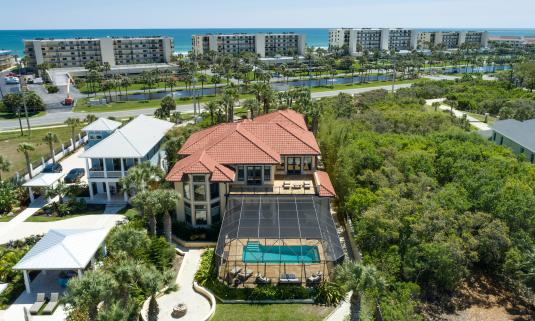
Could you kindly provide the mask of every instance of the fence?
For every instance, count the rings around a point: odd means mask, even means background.
[[[54,160],[57,162],[70,154],[75,151],[72,138],[68,142],[61,144],[61,147],[54,151]],[[53,163],[52,158],[44,159],[46,158],[42,156],[40,161],[35,162],[30,164],[30,169],[33,177],[41,173],[46,165]],[[28,180],[29,176],[27,170],[21,172],[16,172],[12,179],[14,182],[19,183],[22,181]],[[86,143],[88,139],[87,135],[78,134],[78,138],[76,141],[76,148],[78,148]]]

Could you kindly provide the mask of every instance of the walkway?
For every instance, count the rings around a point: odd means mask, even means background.
[[[352,295],[352,291],[350,291],[346,296],[344,300],[337,307],[332,314],[327,317],[324,321],[338,321],[345,320],[346,316],[350,315],[351,309],[351,301],[350,299]]]
[[[203,318],[207,316],[211,308],[210,303],[205,297],[193,290],[194,275],[198,268],[200,263],[201,255],[204,249],[189,249],[184,257],[175,283],[179,286],[179,290],[165,295],[157,299],[160,312],[158,318],[159,321],[169,321],[176,320],[171,317],[171,310],[179,303],[185,303],[187,306],[187,314],[179,320],[184,321],[203,321]],[[147,304],[145,304],[143,311],[146,313]]]
[[[431,106],[434,102],[438,102],[442,104],[439,107],[439,109],[444,111],[448,111],[452,110],[453,114],[458,118],[463,118],[463,115],[467,114],[466,113],[466,112],[459,110],[455,109],[451,109],[451,106],[444,104],[445,98],[440,98],[436,99],[430,99],[426,100],[426,105],[427,105]],[[471,116],[467,115],[467,119],[470,123],[473,126],[479,130],[484,131],[491,130],[491,127],[487,124]]]

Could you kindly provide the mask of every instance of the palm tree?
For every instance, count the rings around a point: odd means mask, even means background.
[[[61,182],[60,181],[57,185],[46,188],[45,194],[47,198],[53,198],[57,196],[59,197],[59,204],[63,204],[64,199],[64,195],[65,196],[69,193],[70,189],[65,183]]]
[[[386,282],[377,269],[371,265],[364,265],[346,260],[343,264],[336,267],[335,272],[335,281],[343,288],[347,291],[353,291],[352,301],[356,302],[362,295],[371,295],[377,299],[386,287]]]
[[[210,115],[211,125],[214,125],[214,117],[215,113],[220,105],[221,105],[221,101],[218,99],[208,101],[205,105],[205,109],[208,110],[208,111]]]
[[[35,149],[34,145],[30,143],[25,142],[18,144],[17,152],[19,152],[23,153],[26,161],[27,169],[30,179],[33,178],[31,171],[31,164],[29,154],[29,152],[34,151]]]
[[[237,90],[235,86],[231,84],[231,85],[226,87],[223,94],[222,100],[223,104],[226,108],[227,122],[233,122],[234,120],[234,107],[239,98],[239,95]]]
[[[255,119],[253,118],[257,115],[260,108],[260,105],[257,100],[252,99],[248,99],[243,103],[243,107],[249,111],[251,119]]]
[[[58,143],[59,141],[58,137],[55,133],[49,132],[41,139],[49,146],[50,153],[50,157],[51,157],[53,163],[55,163],[54,150],[54,143]]]
[[[199,74],[198,80],[201,84],[201,97],[204,96],[204,82],[205,84],[208,80],[207,76],[205,74],[201,74],[200,76]]]
[[[214,94],[217,95],[217,83],[218,85],[221,81],[221,77],[218,75],[214,75],[216,74],[212,75],[210,81],[214,86]]]
[[[158,214],[163,216],[164,234],[167,241],[171,243],[172,242],[171,235],[171,218],[170,211],[176,208],[178,200],[178,196],[175,191],[169,190],[158,189],[151,192],[151,196],[154,200],[154,203],[157,204],[155,211]]]
[[[89,114],[85,117],[84,121],[85,123],[89,123],[88,124],[93,122],[97,120],[97,116],[96,116],[93,114]]]
[[[177,111],[170,114],[170,121],[176,124],[179,124],[182,119],[182,117],[181,113]]]
[[[155,183],[161,181],[163,174],[160,168],[153,166],[148,162],[144,162],[129,169],[126,176],[122,177],[119,182],[123,190],[131,192],[134,194],[156,188]]]
[[[10,169],[12,164],[11,163],[5,156],[1,155],[0,156],[0,182],[2,182],[2,172],[8,172]]]
[[[120,81],[120,86],[122,86],[125,90],[125,95],[127,101],[128,99],[128,89],[131,83],[131,82],[128,76],[124,76]]]
[[[80,126],[81,123],[79,118],[69,117],[71,118],[66,119],[64,123],[65,124],[71,128],[71,136],[73,144],[73,150],[76,149],[76,139],[75,132],[76,128]]]

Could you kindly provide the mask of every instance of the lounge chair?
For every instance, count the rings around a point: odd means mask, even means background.
[[[49,302],[47,304],[43,310],[43,314],[52,314],[59,304],[59,293],[55,292],[53,293],[51,293]]]
[[[37,314],[45,304],[46,298],[45,293],[38,293],[36,297],[36,299],[34,303],[30,308],[29,312],[33,315]]]
[[[311,187],[311,183],[307,181],[308,182],[304,182],[303,185],[303,186],[305,190],[309,190]]]
[[[283,189],[290,189],[291,187],[291,186],[290,182],[286,181],[284,181],[282,185]]]
[[[292,189],[300,189],[302,188],[302,184],[300,183],[295,183],[292,185]]]
[[[316,284],[321,282],[322,276],[320,275],[312,275],[306,279],[308,285],[309,284]]]
[[[234,276],[235,276],[241,271],[241,267],[235,267],[231,269],[230,274]]]
[[[281,274],[279,281],[279,284],[299,284],[302,282],[293,274]]]
[[[263,276],[262,274],[258,273],[257,273],[255,281],[256,284],[271,284],[271,279]]]

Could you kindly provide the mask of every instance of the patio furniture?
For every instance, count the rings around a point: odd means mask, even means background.
[[[312,275],[306,279],[307,284],[316,284],[321,282],[322,276],[320,275]]]
[[[256,284],[271,284],[271,279],[263,276],[262,274],[258,273],[257,273],[255,281]]]
[[[253,275],[253,271],[248,269],[244,272],[239,272],[237,276],[240,281],[244,282],[250,277]]]
[[[282,273],[279,280],[279,284],[299,284],[302,282],[294,275],[296,274],[290,274]]]
[[[230,273],[232,276],[236,276],[241,270],[243,268],[239,267],[235,267],[231,269]]]
[[[303,185],[303,186],[305,190],[309,190],[311,187],[311,183],[307,181],[308,182],[304,182]]]
[[[301,183],[295,183],[292,185],[292,189],[301,189],[302,186]]]
[[[290,182],[286,181],[284,181],[282,185],[283,189],[290,189],[291,187],[291,186]]]
[[[36,297],[36,300],[30,308],[29,312],[33,315],[37,314],[44,305],[46,300],[45,293],[38,293]]]
[[[187,307],[186,305],[181,303],[182,304],[179,304],[174,307],[172,312],[171,315],[174,318],[180,318],[184,316],[187,312]]]
[[[59,304],[59,293],[55,292],[51,293],[49,302],[48,303],[43,310],[42,314],[52,314]]]

